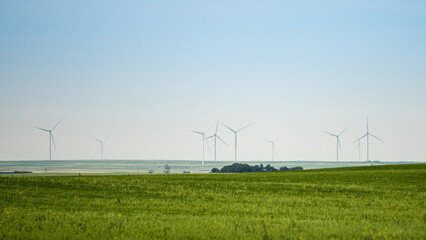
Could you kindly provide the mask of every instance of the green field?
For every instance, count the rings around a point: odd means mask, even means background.
[[[426,239],[426,164],[408,165],[378,166],[332,169],[242,174],[201,174],[89,176],[54,176],[0,177],[0,239],[333,239]]]

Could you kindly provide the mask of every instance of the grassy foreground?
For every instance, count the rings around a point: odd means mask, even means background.
[[[99,176],[31,177],[0,177],[0,239],[325,239],[329,238],[346,239],[426,239],[426,164],[417,164],[302,171],[241,174],[219,174]]]

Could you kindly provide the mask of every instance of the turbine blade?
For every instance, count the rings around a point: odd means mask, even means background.
[[[218,130],[219,119],[217,121],[215,132],[216,135]]]
[[[196,131],[192,130],[189,130],[192,132],[198,134],[203,135],[203,133],[201,132]]]
[[[339,135],[339,136],[343,134],[349,127],[349,126],[343,130]]]
[[[221,137],[217,136],[217,138],[223,142],[227,147],[228,145]]]
[[[203,133],[206,133],[210,128],[213,124],[210,125],[210,126],[203,131]]]
[[[362,142],[358,142],[358,143],[355,148],[354,151],[358,149],[360,146]]]
[[[104,141],[108,140],[110,137],[109,135],[108,137],[104,139]]]
[[[367,134],[364,135],[355,141],[354,142],[354,143],[361,140],[363,138],[367,136]]]
[[[237,132],[223,123],[220,123],[231,131],[235,133]]]
[[[34,128],[44,131],[49,132],[49,130],[37,127],[33,126]]]
[[[215,136],[216,135],[212,135],[210,136],[203,139],[209,139]]]
[[[370,133],[370,135],[382,142],[384,143],[385,142],[376,136]]]
[[[276,153],[276,150],[275,145],[276,144],[272,143],[272,147],[275,153]]]
[[[96,141],[102,144],[102,141],[98,139],[95,138]]]
[[[51,133],[53,132],[50,132],[50,136],[52,139],[53,144],[56,151],[56,146],[53,134]]]
[[[323,132],[332,136],[336,137],[338,136],[329,132],[323,131]]]
[[[248,127],[253,124],[251,123],[242,128],[237,131],[238,132],[239,132]]]
[[[63,120],[64,119],[60,120],[56,125],[55,124],[51,131],[53,131]]]
[[[266,142],[274,144],[273,143],[273,141],[267,140],[265,140]]]
[[[205,139],[204,140],[206,143],[209,151],[211,151],[209,145],[208,141],[209,140]]]
[[[368,120],[368,115],[366,115],[366,123],[367,133],[369,131]]]
[[[337,137],[338,144],[339,146],[340,152],[342,152],[341,145],[339,137]]]

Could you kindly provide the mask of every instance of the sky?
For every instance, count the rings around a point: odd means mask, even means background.
[[[48,134],[32,127],[51,128],[60,120],[65,119],[54,131],[56,150],[52,150],[52,158],[60,160],[96,159],[100,157],[100,145],[93,138],[110,138],[104,142],[104,158],[109,159],[171,159],[198,160],[202,158],[202,140],[189,130],[201,131],[212,125],[207,134],[212,135],[217,120],[236,130],[252,122],[252,125],[238,134],[238,159],[245,161],[271,159],[271,145],[264,140],[276,140],[276,160],[306,160],[333,161],[336,157],[336,139],[322,132],[338,133],[349,126],[348,130],[341,136],[342,151],[339,159],[343,161],[358,161],[359,157],[354,141],[365,133],[367,114],[371,132],[385,142],[371,140],[370,160],[391,161],[426,161],[426,1],[415,0],[323,1],[256,1],[252,0],[218,1],[104,1],[31,1],[1,0],[0,5],[0,160],[48,160]],[[219,124],[218,133],[229,146],[217,143],[217,160],[232,160],[234,156],[234,134]],[[366,160],[366,145],[362,145],[361,160]],[[213,151],[206,150],[206,160],[213,160]]]

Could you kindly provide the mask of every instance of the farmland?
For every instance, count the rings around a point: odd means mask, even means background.
[[[0,177],[0,239],[7,239],[328,239],[426,239],[426,164],[358,167],[284,172],[232,174],[203,174],[76,176],[42,176]]]

